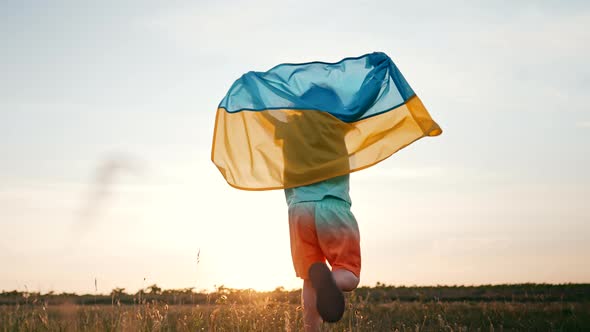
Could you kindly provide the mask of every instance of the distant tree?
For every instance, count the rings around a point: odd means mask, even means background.
[[[125,288],[117,288],[119,287],[115,288],[111,291],[111,296],[115,297],[119,297],[124,294],[125,294],[124,292]]]
[[[161,288],[156,285],[158,284],[154,284],[152,285],[147,287],[146,289],[150,291],[148,292],[153,295],[158,295],[162,293],[162,289]]]
[[[183,288],[182,291],[183,294],[192,294],[194,289],[194,287],[186,287],[188,288]]]
[[[120,305],[121,297],[126,294],[124,292],[125,288],[121,288],[117,287],[118,288],[114,288],[111,292],[111,303]]]

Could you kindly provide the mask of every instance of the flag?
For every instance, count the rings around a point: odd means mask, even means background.
[[[265,72],[248,72],[235,81],[219,105],[216,116],[211,158],[228,183],[235,188],[247,190],[266,190],[296,187],[313,183],[367,168],[387,158],[402,148],[423,137],[440,135],[443,131],[432,118],[392,60],[384,53],[377,52],[353,58],[346,58],[336,63],[314,62],[298,64],[280,64]]]

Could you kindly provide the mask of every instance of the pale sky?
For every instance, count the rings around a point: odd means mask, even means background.
[[[286,203],[282,191],[250,192],[230,188],[209,159],[216,106],[235,79],[249,70],[263,71],[283,62],[331,61],[380,50],[390,55],[444,132],[440,137],[422,139],[376,166],[352,175],[352,208],[360,225],[363,262],[362,285],[374,285],[377,281],[397,285],[477,284],[531,282],[590,282],[590,110],[588,94],[590,87],[590,3],[583,1],[204,1],[1,1],[0,9],[0,290],[14,290],[94,292],[95,277],[101,294],[121,286],[132,292],[154,283],[166,288],[212,289],[214,285],[262,289],[301,287],[294,274],[290,257]]]

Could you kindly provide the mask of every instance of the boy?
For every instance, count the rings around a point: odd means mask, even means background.
[[[247,190],[261,190],[284,189],[289,209],[289,223],[292,259],[297,275],[303,279],[302,299],[304,310],[305,330],[318,331],[321,321],[335,322],[342,318],[344,310],[344,297],[341,291],[352,291],[359,283],[361,265],[358,224],[350,210],[349,173],[375,165],[420,138],[439,135],[443,132],[433,120],[418,97],[390,58],[385,53],[375,52],[354,58],[346,58],[336,63],[314,62],[299,64],[281,64],[265,72],[248,72],[235,82],[219,105],[217,112],[211,158],[229,184],[236,188]]]
[[[286,197],[289,207],[289,223],[292,259],[297,276],[303,279],[302,297],[305,331],[318,331],[322,320],[333,323],[341,319],[344,310],[344,297],[341,291],[353,291],[359,283],[361,264],[358,225],[350,209],[351,203],[349,192],[349,174],[309,185],[285,190]],[[325,265],[325,259],[331,264],[332,271]]]
[[[318,331],[322,320],[329,322],[337,322],[342,317],[344,310],[344,297],[341,291],[352,291],[358,286],[361,266],[359,229],[354,216],[350,210],[351,200],[349,193],[349,165],[347,148],[344,139],[346,132],[350,130],[348,126],[318,119],[323,113],[311,110],[303,110],[289,115],[288,127],[270,116],[264,117],[275,126],[275,139],[281,140],[285,165],[283,175],[285,183],[296,183],[313,171],[315,165],[331,164],[332,175],[346,174],[308,185],[284,189],[289,209],[289,224],[292,259],[297,276],[303,279],[302,297],[305,331]],[[301,100],[317,108],[344,108],[340,99],[331,89],[315,85],[301,96]],[[332,268],[332,272],[325,264],[326,259]]]

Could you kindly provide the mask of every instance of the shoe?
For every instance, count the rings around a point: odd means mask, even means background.
[[[309,275],[312,285],[316,292],[316,303],[318,312],[324,321],[333,323],[338,321],[342,318],[345,307],[344,295],[337,285],[329,268],[323,263],[314,263],[309,269]]]

